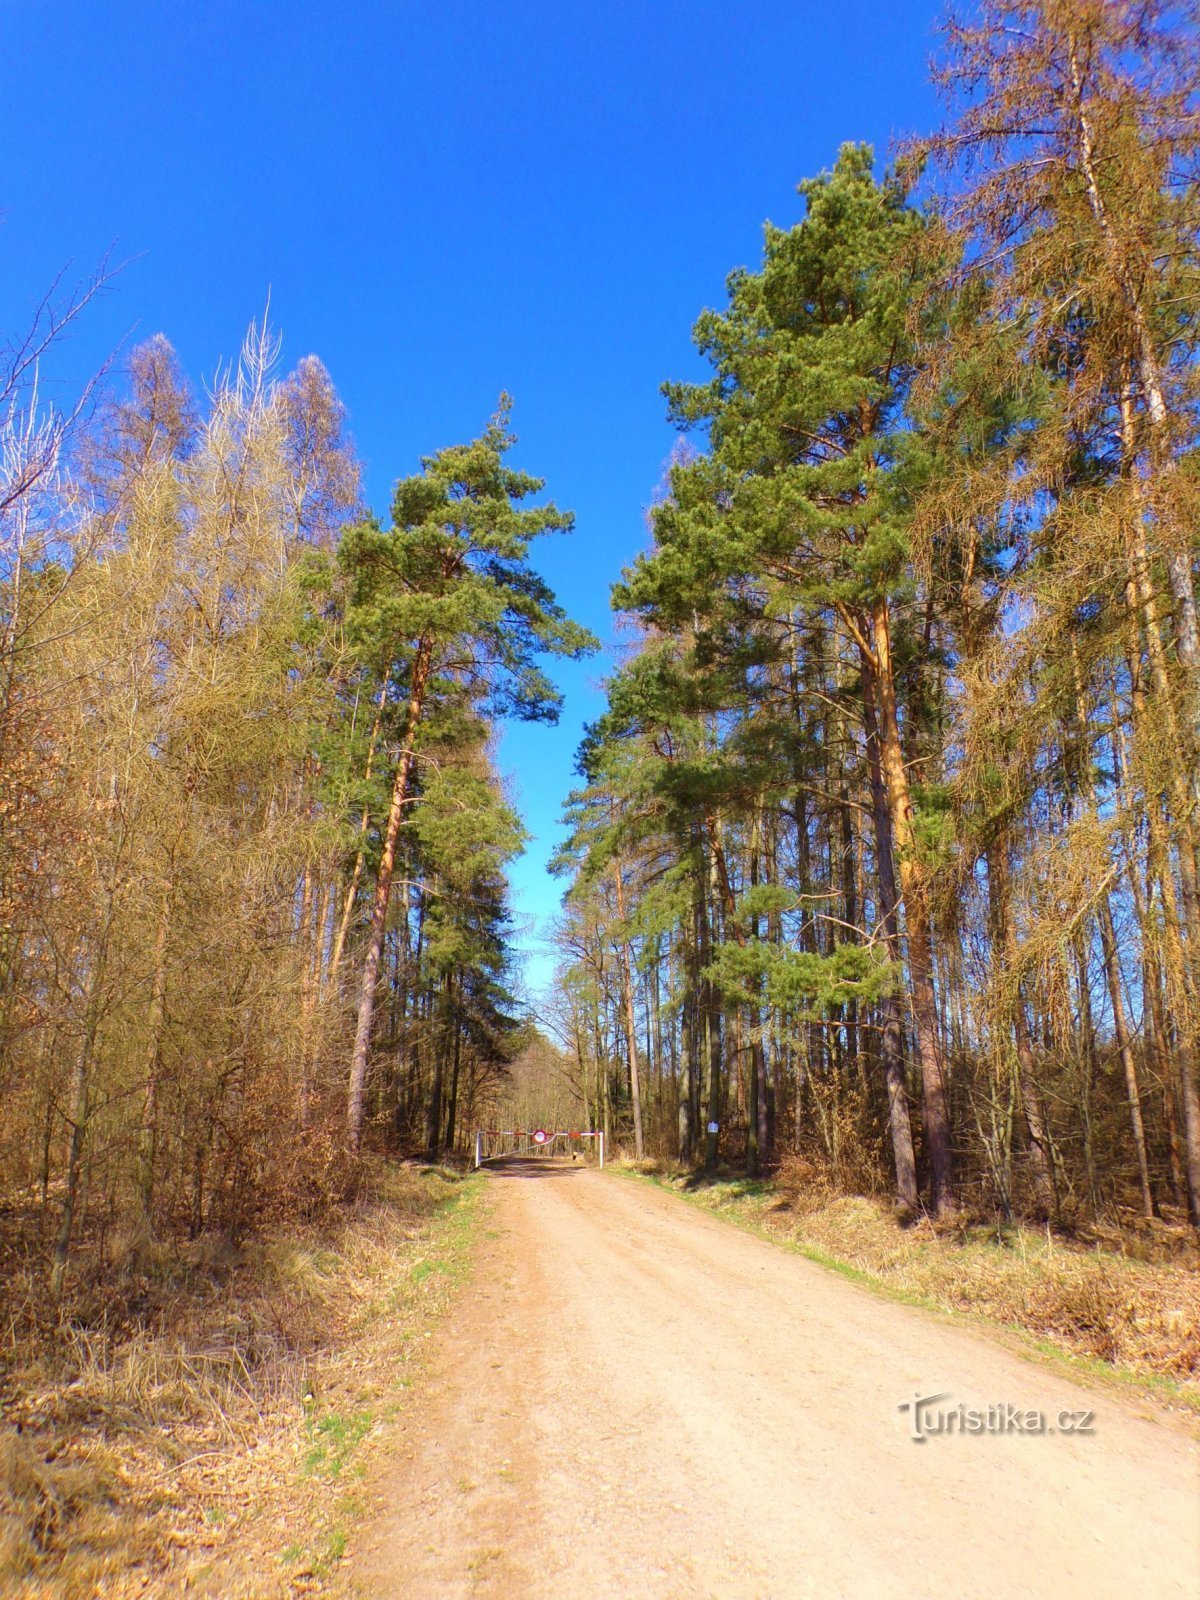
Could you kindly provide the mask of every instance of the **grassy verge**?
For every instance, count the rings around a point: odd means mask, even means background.
[[[745,1229],[773,1240],[885,1297],[969,1320],[1016,1338],[1020,1349],[1086,1378],[1128,1386],[1193,1414],[1200,1413],[1200,1277],[1190,1256],[1177,1261],[1137,1259],[1141,1247],[1135,1234],[1124,1249],[1100,1248],[1027,1227],[963,1224],[948,1231],[924,1221],[905,1228],[878,1199],[838,1195],[799,1168],[785,1169],[776,1179],[759,1181],[726,1172],[707,1178],[646,1162],[639,1168],[614,1164],[614,1171],[667,1189]]]
[[[483,1201],[480,1182],[442,1169],[387,1168],[376,1173],[370,1194],[331,1228],[286,1233],[217,1264],[159,1263],[158,1275],[180,1275],[161,1288],[160,1307],[99,1328],[77,1320],[40,1348],[16,1352],[4,1373],[4,1412],[0,1440],[0,1591],[45,1600],[98,1595],[212,1595],[227,1600],[321,1593],[331,1584],[365,1510],[357,1495],[373,1439],[402,1409],[436,1324],[466,1276]]]

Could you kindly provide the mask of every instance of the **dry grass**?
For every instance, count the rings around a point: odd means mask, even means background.
[[[6,1282],[0,1379],[0,1593],[31,1597],[205,1593],[224,1596],[319,1592],[345,1549],[352,1510],[344,1490],[354,1451],[401,1392],[421,1343],[422,1324],[446,1301],[465,1249],[464,1185],[453,1173],[382,1167],[354,1208],[321,1230],[294,1231],[238,1251],[210,1238],[176,1254],[139,1245],[121,1279],[84,1287],[60,1319],[47,1317],[43,1286],[32,1265]]]
[[[880,1199],[839,1194],[817,1167],[793,1161],[769,1184],[726,1175],[705,1182],[661,1167],[646,1171],[704,1206],[782,1237],[828,1265],[850,1269],[902,1296],[1021,1329],[1069,1354],[1091,1357],[1144,1380],[1170,1380],[1187,1400],[1200,1406],[1200,1274],[1193,1230],[1143,1224],[1130,1217],[1124,1229],[1109,1228],[1102,1238],[1062,1237],[1045,1230],[963,1223],[952,1229],[937,1228],[927,1220],[905,1227]]]

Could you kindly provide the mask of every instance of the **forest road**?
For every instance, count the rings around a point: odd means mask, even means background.
[[[665,1192],[569,1164],[530,1161],[501,1167],[488,1178],[493,1209],[471,1284],[461,1296],[430,1375],[375,1486],[388,1507],[354,1554],[354,1592],[378,1600],[432,1600],[444,1597],[785,1600],[795,1597],[1111,1597],[1200,1595],[1200,1448],[1184,1425],[1140,1413],[1138,1401],[1082,1388],[973,1330],[879,1298],[807,1260],[740,1231]],[[912,1412],[898,1409],[915,1396],[946,1396],[937,1406],[1037,1408],[1055,1426],[1060,1412],[1094,1412],[1092,1433],[912,1436]]]

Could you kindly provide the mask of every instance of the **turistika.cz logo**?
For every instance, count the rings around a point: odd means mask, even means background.
[[[909,1413],[910,1438],[917,1443],[924,1443],[928,1437],[954,1434],[971,1435],[1049,1434],[1092,1435],[1094,1431],[1094,1412],[1090,1410],[1062,1410],[1053,1415],[1007,1402],[991,1404],[984,1407],[969,1407],[961,1403],[945,1405],[953,1397],[948,1393],[917,1396],[899,1405],[898,1410]]]

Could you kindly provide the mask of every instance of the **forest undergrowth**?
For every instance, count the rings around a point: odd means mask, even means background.
[[[0,1592],[38,1599],[177,1593],[256,1596],[322,1593],[335,1576],[364,1507],[357,1496],[366,1442],[401,1411],[434,1324],[464,1276],[481,1187],[449,1167],[371,1164],[355,1199],[315,1223],[287,1228],[238,1248],[211,1234],[174,1249],[136,1252],[84,1283],[49,1323],[36,1269],[37,1250],[15,1207],[6,1214],[0,1366]]]

